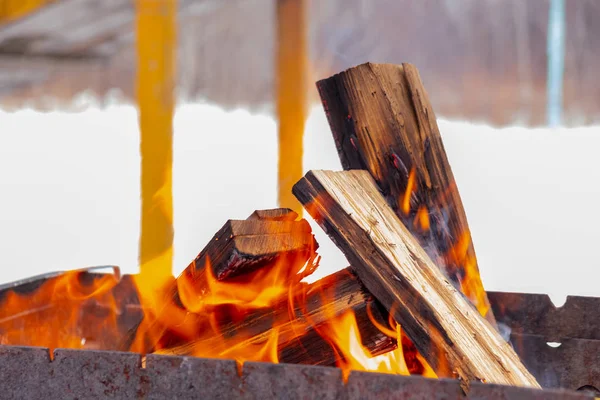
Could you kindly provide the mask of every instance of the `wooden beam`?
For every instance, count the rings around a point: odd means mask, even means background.
[[[291,189],[295,182],[303,176],[303,137],[308,104],[307,91],[308,55],[307,32],[307,0],[276,0],[277,37],[276,42],[276,97],[278,124],[279,147],[278,178],[278,202],[281,207],[287,207],[301,213],[303,209],[292,194]]]
[[[495,320],[480,277],[475,252],[462,202],[446,153],[433,110],[417,69],[412,65],[372,64],[368,62],[316,83],[318,88],[344,169],[364,169],[369,171],[395,213],[448,278],[463,292],[483,315],[495,326]]]
[[[137,15],[136,22],[137,44],[137,93],[141,139],[141,226],[140,249],[140,273],[149,280],[156,282],[157,286],[172,274],[173,215],[172,194],[172,128],[175,98],[176,50],[176,26],[177,0],[137,0],[136,5]]]
[[[540,387],[535,379],[526,369],[510,346],[448,281],[388,205],[368,172],[356,170],[342,172],[320,171],[310,171],[292,190],[310,214],[336,243],[348,258],[352,266],[365,286],[387,309],[402,326],[417,348],[439,376],[453,375],[459,378],[466,392],[470,381],[474,380],[507,385]]]

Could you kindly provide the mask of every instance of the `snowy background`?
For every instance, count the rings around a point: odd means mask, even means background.
[[[440,120],[439,125],[467,213],[485,287],[490,290],[550,293],[555,303],[562,304],[566,294],[600,296],[600,262],[595,251],[600,245],[600,157],[600,131],[596,127],[558,130],[514,128],[495,129],[487,126]],[[108,264],[118,265],[126,272],[136,272],[139,231],[139,138],[136,111],[132,106],[114,105],[102,110],[93,107],[79,113],[21,111],[10,113],[0,111],[0,284],[44,272]],[[276,207],[276,177],[277,155],[276,124],[272,118],[243,111],[225,111],[215,106],[188,103],[179,107],[175,119],[174,159],[175,273],[180,272],[196,255],[227,219],[244,219],[255,209]],[[317,107],[312,110],[307,126],[305,142],[305,169],[341,169],[323,111]],[[315,226],[323,260],[318,276],[326,275],[347,265],[345,258]]]

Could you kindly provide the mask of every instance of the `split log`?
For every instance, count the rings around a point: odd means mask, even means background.
[[[299,216],[293,210],[280,208],[268,210],[256,210],[247,220],[230,220],[219,230],[191,264],[186,268],[178,279],[186,279],[194,282],[194,289],[200,295],[206,287],[206,275],[205,266],[210,264],[214,278],[221,281],[235,278],[252,272],[265,267],[276,265],[280,262],[285,262],[296,267],[289,270],[290,274],[296,273],[315,253],[318,246],[310,226],[306,220],[294,221]],[[179,303],[176,286],[172,291]]]
[[[389,204],[406,227],[417,239],[429,256],[459,290],[465,294],[481,313],[495,326],[495,320],[482,284],[465,212],[443,144],[437,124],[435,115],[417,69],[411,64],[396,65],[367,63],[350,69],[317,83],[318,88],[344,169],[364,169],[369,171]]]
[[[417,348],[439,376],[448,376],[448,371],[460,379],[466,391],[470,382],[474,380],[507,385],[540,387],[534,377],[528,372],[512,349],[492,326],[474,310],[468,302],[448,281],[388,205],[367,171],[311,171],[293,187],[293,192],[307,210],[345,254],[364,285],[387,309],[402,326]]]
[[[306,220],[296,221],[284,220],[278,221],[259,219],[249,219],[247,220],[229,220],[215,235],[211,241],[193,262],[190,266],[196,274],[203,269],[208,260],[211,265],[216,279],[221,280],[233,278],[260,268],[282,257],[289,257],[304,256],[306,260],[317,248],[310,226]]]
[[[319,326],[349,310],[355,313],[358,327],[363,345],[374,355],[383,354],[396,348],[396,341],[382,333],[371,321],[369,314],[380,324],[386,325],[388,314],[378,301],[367,291],[355,275],[347,268],[303,288],[298,287],[293,292],[304,295],[291,299],[284,299],[272,308],[256,310],[241,321],[228,319],[218,322],[220,334],[216,335],[211,331],[193,341],[169,348],[162,349],[157,353],[175,355],[202,355],[209,349],[217,355],[226,356],[230,345],[237,348],[263,344],[273,335],[273,329],[277,329],[278,341],[278,351],[281,362],[329,365],[335,365],[335,354],[327,343],[317,334]]]
[[[259,269],[268,269],[285,262],[285,273],[291,276],[297,273],[311,257],[314,257],[318,245],[306,220],[294,221],[299,215],[289,209],[256,210],[247,220],[229,220],[214,236],[196,258],[177,278],[166,283],[162,293],[163,309],[156,315],[147,315],[143,332],[152,333],[152,337],[145,335],[143,339],[136,339],[134,351],[146,353],[165,345],[178,345],[188,340],[191,326],[201,329],[206,322],[204,316],[191,312],[183,300],[180,291],[182,284],[187,288],[185,298],[196,304],[202,303],[200,299],[209,289],[206,266],[210,264],[212,277],[217,281],[230,281],[245,278]],[[136,329],[132,329],[126,337],[129,344],[136,335]],[[183,322],[179,324],[173,324],[174,320]]]

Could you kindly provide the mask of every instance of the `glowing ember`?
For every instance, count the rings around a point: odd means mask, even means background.
[[[8,290],[0,300],[0,339],[2,344],[42,346],[52,348],[77,348],[112,349],[171,354],[184,347],[186,354],[200,357],[233,359],[240,363],[247,361],[279,362],[278,345],[282,343],[292,343],[312,328],[332,347],[337,363],[347,377],[350,370],[374,371],[409,375],[401,347],[389,353],[375,356],[363,345],[356,318],[351,309],[345,312],[328,306],[332,294],[324,287],[320,295],[327,312],[331,313],[329,322],[318,326],[310,318],[297,320],[294,316],[298,309],[303,309],[311,290],[319,290],[318,286],[304,284],[301,280],[312,273],[318,265],[318,258],[314,257],[307,263],[292,259],[281,259],[271,265],[227,282],[217,281],[209,264],[202,269],[205,285],[199,291],[195,280],[185,274],[176,280],[171,278],[158,288],[155,282],[149,284],[140,276],[135,276],[135,287],[144,311],[144,317],[134,333],[119,326],[119,318],[123,311],[114,290],[120,283],[114,275],[93,275],[80,272],[67,273],[57,278],[49,279],[30,293],[21,294]],[[289,309],[282,312],[288,318],[274,320],[273,325],[262,333],[243,331],[245,318],[255,312],[267,312],[283,301]],[[400,327],[394,323],[393,328],[375,325],[402,343]],[[174,295],[173,287],[177,288],[179,303]],[[93,313],[88,309],[94,305]]]

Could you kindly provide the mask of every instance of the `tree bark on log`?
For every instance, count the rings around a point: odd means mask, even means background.
[[[353,268],[370,293],[378,299],[397,320],[422,354],[439,376],[449,376],[448,372],[460,379],[464,389],[468,391],[469,382],[476,381],[509,385],[539,387],[535,379],[522,364],[516,354],[489,323],[475,311],[465,298],[454,288],[387,204],[369,173],[365,171],[311,171],[293,187],[293,192],[309,213],[335,242],[348,258]]]
[[[461,198],[446,154],[433,109],[416,67],[409,64],[396,65],[367,63],[353,68],[318,82],[317,85],[344,170],[364,169],[369,171],[389,204],[406,227],[417,239],[429,256],[459,290],[466,295],[482,315],[495,327],[495,320],[480,278],[475,252]]]

